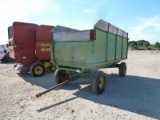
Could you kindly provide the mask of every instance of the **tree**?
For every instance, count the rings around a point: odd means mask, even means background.
[[[151,44],[147,41],[144,41],[143,43],[143,47],[149,47],[150,45]]]
[[[139,47],[149,47],[150,45],[150,43],[148,41],[144,40],[141,40],[137,41],[138,48]]]
[[[142,40],[138,40],[140,41],[137,41],[137,46],[139,47],[143,47],[143,43]]]
[[[158,42],[157,43],[156,41],[155,46],[159,51],[160,49],[160,43]]]
[[[129,41],[129,43],[128,43],[130,47],[136,47],[137,46],[137,42],[135,41]]]

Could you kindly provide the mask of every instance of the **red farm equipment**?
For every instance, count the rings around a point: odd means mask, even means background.
[[[56,69],[56,68],[50,61],[50,49],[51,33],[51,29],[55,26],[42,25],[38,25],[30,23],[16,22],[14,22],[13,25],[8,27],[9,55],[12,58],[17,62],[17,65],[15,65],[16,69],[22,73],[26,73],[31,72],[29,73],[36,77],[39,77],[44,75],[46,69],[49,69],[54,72]]]

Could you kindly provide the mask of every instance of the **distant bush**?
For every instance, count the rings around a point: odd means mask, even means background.
[[[147,49],[150,45],[150,43],[148,41],[144,40],[140,40],[136,41],[129,41],[128,45],[130,46],[128,47],[131,47],[135,49],[142,48],[146,48]]]
[[[144,40],[140,40],[136,41],[129,41],[128,44],[129,48],[133,49],[142,50],[157,50],[155,49],[160,50],[160,42],[157,41],[155,44],[150,44],[148,41]]]
[[[141,40],[137,41],[138,48],[139,47],[149,47],[150,45],[151,44],[147,41],[143,40]]]
[[[156,41],[155,46],[159,51],[160,49],[160,43],[158,42],[157,43]]]

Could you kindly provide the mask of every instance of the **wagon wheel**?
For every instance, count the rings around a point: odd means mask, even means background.
[[[127,69],[127,66],[125,62],[122,62],[119,67],[119,76],[121,77],[125,77]]]
[[[58,84],[65,81],[65,80],[69,80],[69,74],[67,74],[65,70],[59,70],[57,69],[54,74],[54,79],[56,82]]]
[[[52,66],[48,69],[52,72],[55,72],[56,71],[56,67],[54,66]]]
[[[39,77],[43,76],[45,72],[45,68],[43,64],[40,62],[36,62],[30,66],[30,72],[33,76],[38,77]]]
[[[95,75],[92,81],[92,88],[95,93],[99,94],[103,93],[103,92],[105,89],[105,84],[106,78],[104,72],[100,71],[96,71]]]

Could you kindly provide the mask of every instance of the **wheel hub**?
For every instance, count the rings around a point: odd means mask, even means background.
[[[101,90],[104,86],[104,77],[100,77],[99,89],[100,88]]]
[[[51,68],[53,72],[54,71],[57,69],[54,67]]]
[[[37,66],[35,69],[35,73],[37,74],[41,74],[43,72],[43,68],[41,66]]]

